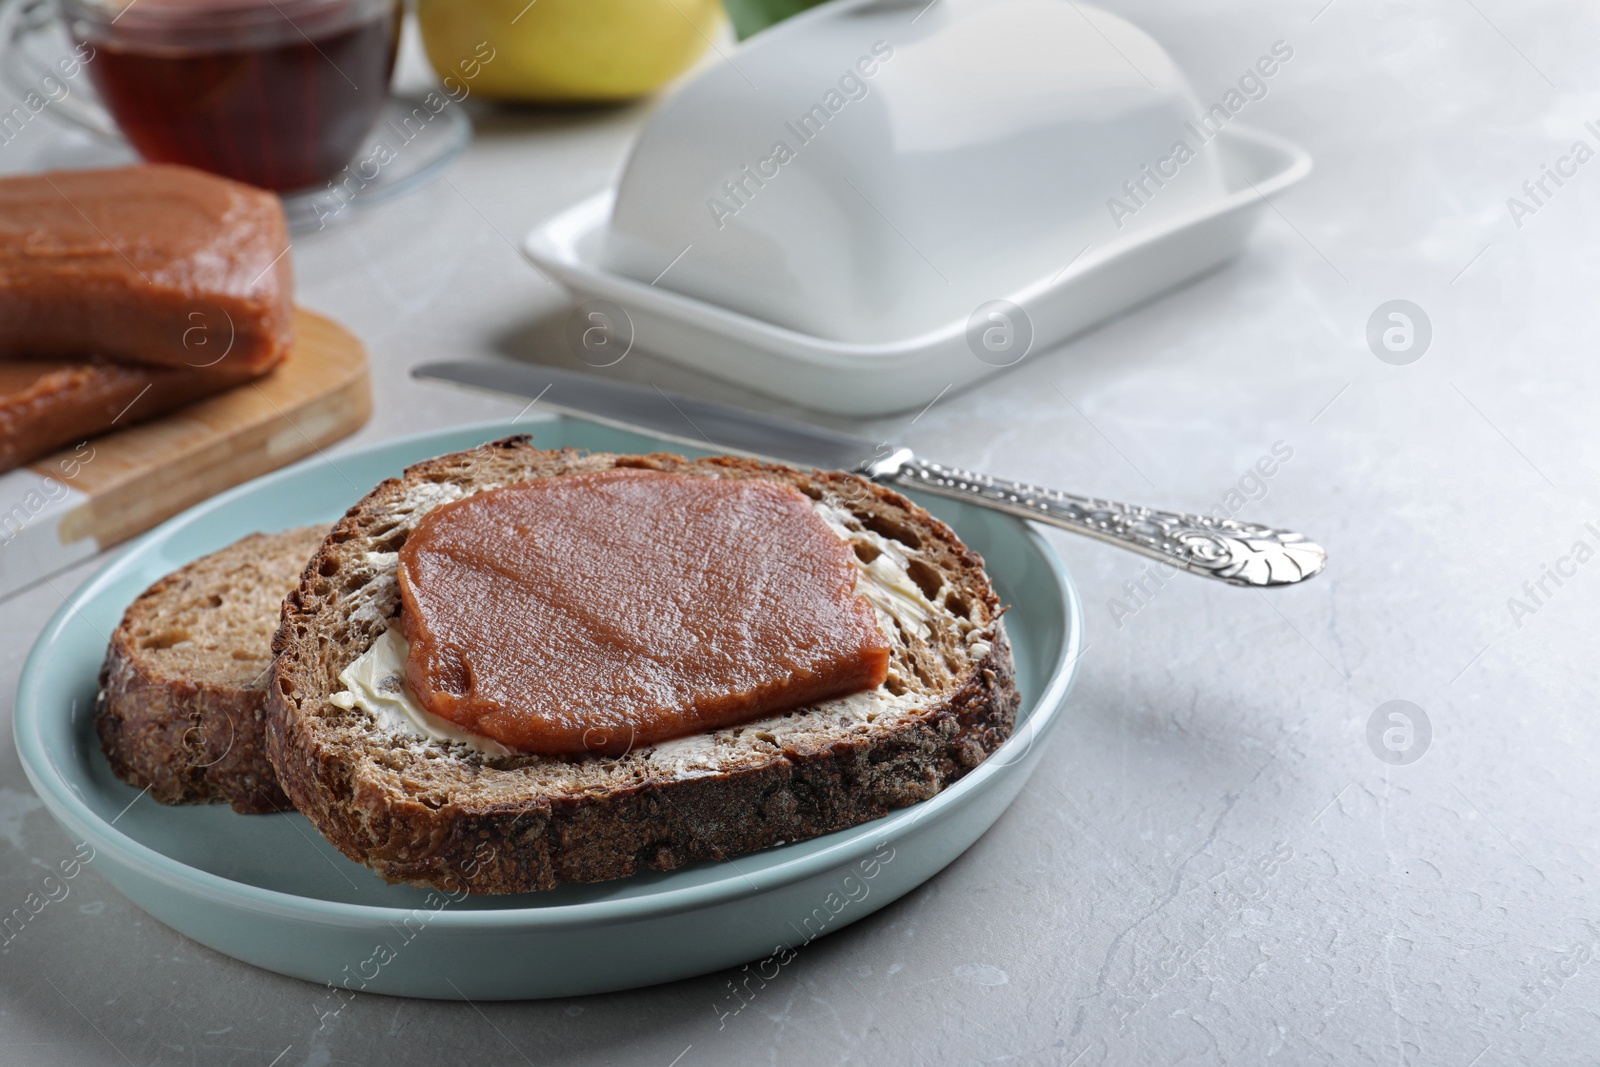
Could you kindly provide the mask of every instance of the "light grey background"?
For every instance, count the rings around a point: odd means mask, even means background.
[[[1109,0],[1172,49],[1208,103],[1281,38],[1295,54],[1240,119],[1303,143],[1318,161],[1312,179],[1275,203],[1248,256],[1226,270],[923,413],[865,424],[940,459],[1105,496],[1205,510],[1220,504],[1277,441],[1293,452],[1243,514],[1305,529],[1333,552],[1326,576],[1272,596],[1176,578],[1118,624],[1107,602],[1145,570],[1138,557],[1055,537],[1084,594],[1088,647],[1069,717],[1034,780],[992,832],[920,891],[804,951],[750,1007],[718,1028],[728,974],[580,1001],[468,1006],[362,996],[318,1034],[319,988],[227,960],[144,917],[90,869],[0,953],[0,1062],[36,1064],[581,1064],[1356,1063],[1468,1065],[1592,1063],[1600,1034],[1595,665],[1600,563],[1590,562],[1518,620],[1507,604],[1600,520],[1595,248],[1600,160],[1591,161],[1517,228],[1505,201],[1580,138],[1599,149],[1598,13],[1581,2],[1310,0],[1182,5]],[[568,362],[558,350],[563,296],[521,261],[512,246],[533,223],[612,180],[648,107],[549,114],[478,112],[479,140],[444,181],[294,247],[301,299],[359,332],[374,354],[378,414],[352,444],[426,427],[515,414],[520,405],[412,384],[404,368],[423,359],[505,353]],[[73,846],[38,805],[8,744],[0,748],[0,905],[18,902]],[[87,567],[0,606],[0,703],[5,715],[30,641]],[[1413,300],[1432,319],[1432,347],[1409,367],[1381,363],[1365,344],[1368,315],[1391,299]],[[1368,717],[1392,699],[1415,701],[1432,721],[1432,745],[1419,762],[1391,767],[1368,750]],[[0,168],[17,171],[72,157],[81,147],[42,121],[0,152]],[[776,408],[635,353],[620,369],[643,380]]]

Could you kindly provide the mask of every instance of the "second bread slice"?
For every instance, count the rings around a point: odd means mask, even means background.
[[[101,677],[95,718],[105,755],[117,776],[131,785],[148,788],[154,800],[167,804],[227,801],[240,813],[272,812],[290,807],[265,754],[260,719],[271,655],[270,644],[283,601],[326,534],[325,527],[307,527],[271,534],[254,534],[192,563],[159,580],[136,599],[113,634]]]

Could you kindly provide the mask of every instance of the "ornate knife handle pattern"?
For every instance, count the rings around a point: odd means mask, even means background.
[[[1300,534],[1252,523],[1133,506],[992,477],[919,459],[909,449],[899,449],[864,466],[863,472],[874,479],[972,502],[1104,540],[1199,575],[1215,578],[1235,585],[1261,588],[1294,584],[1320,573],[1327,560],[1326,551]]]

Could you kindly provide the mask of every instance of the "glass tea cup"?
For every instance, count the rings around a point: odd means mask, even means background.
[[[70,34],[89,58],[85,65],[101,101],[128,142],[149,161],[185,164],[272,190],[291,191],[324,184],[343,169],[371,131],[388,99],[400,28],[401,0],[58,0]]]

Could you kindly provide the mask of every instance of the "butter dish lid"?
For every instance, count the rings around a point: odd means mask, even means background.
[[[1123,241],[1228,195],[1222,163],[1205,132],[1205,116],[1181,71],[1158,43],[1127,21],[1090,5],[1049,0],[859,0],[818,7],[753,38],[724,61],[708,67],[662,104],[635,144],[618,187],[600,258],[610,271],[818,338],[855,343],[893,342],[963,320],[980,303],[1009,296],[1062,270],[1087,248]]]

